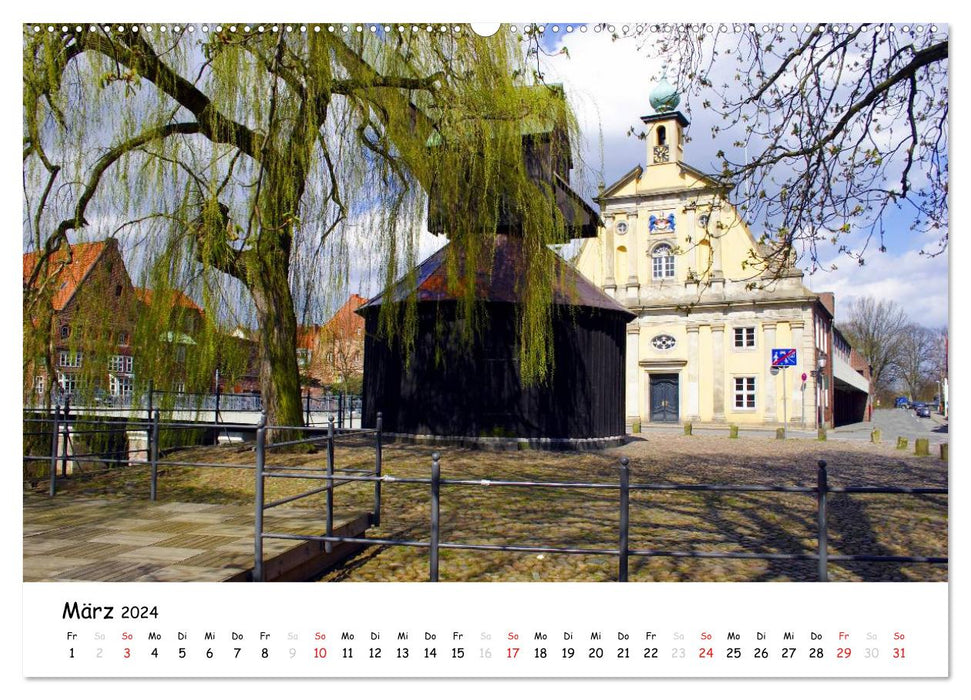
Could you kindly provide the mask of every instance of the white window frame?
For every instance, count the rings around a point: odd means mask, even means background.
[[[76,374],[72,373],[58,373],[58,384],[61,391],[65,394],[73,395],[78,392],[80,384]]]
[[[675,265],[673,249],[671,245],[667,243],[660,243],[653,248],[651,252],[652,264],[652,278],[656,280],[671,279],[675,278]],[[661,254],[661,251],[666,251],[666,254]]]
[[[757,348],[757,328],[754,326],[735,326],[733,329],[733,345],[736,350],[751,350]],[[742,332],[741,344],[739,344],[738,331]],[[749,330],[750,332],[751,344],[748,343],[749,337]]]
[[[118,373],[126,373],[131,374],[133,371],[133,357],[129,355],[114,355],[109,358],[108,368],[109,372]]]
[[[733,377],[733,406],[735,411],[752,411],[756,410],[758,405],[757,396],[758,386],[757,377],[753,375],[742,375]]]
[[[111,374],[109,377],[109,391],[112,396],[119,397],[126,396],[130,397],[133,393],[134,379],[131,375]]]
[[[39,395],[43,395],[45,392],[45,375],[36,375],[34,384],[35,392]]]
[[[76,351],[63,350],[59,352],[59,360],[58,364],[60,367],[73,368],[80,368],[83,363],[83,352]]]

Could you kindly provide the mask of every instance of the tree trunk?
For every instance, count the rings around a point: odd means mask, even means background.
[[[251,269],[248,282],[257,314],[260,351],[260,380],[263,404],[269,425],[282,426],[303,426],[303,413],[301,403],[299,373],[296,358],[296,319],[288,279],[288,261],[282,258],[282,250],[255,256],[250,261],[257,269]],[[288,431],[270,430],[267,435],[271,442],[294,438],[292,433],[284,436]]]

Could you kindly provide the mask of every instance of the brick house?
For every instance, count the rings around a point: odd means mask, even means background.
[[[25,392],[36,400],[50,392],[96,403],[126,401],[136,393],[136,376],[143,387],[152,378],[157,388],[184,392],[191,371],[200,366],[196,343],[204,325],[204,311],[190,298],[179,290],[156,291],[133,286],[116,239],[76,244],[51,256],[47,275],[39,275],[32,288],[50,296],[49,305],[34,311],[25,327],[24,352]],[[23,254],[23,282],[26,290],[39,259],[37,252]],[[54,376],[57,387],[52,387],[50,376]]]
[[[99,397],[110,391],[119,395],[132,393],[135,365],[132,344],[137,299],[116,239],[72,245],[69,252],[62,249],[50,257],[47,276],[33,285],[50,296],[49,306],[25,319],[25,382],[35,395],[43,395],[52,389],[49,375],[53,372],[62,393],[73,395],[89,390]],[[38,253],[23,254],[23,280],[25,289],[38,262]]]
[[[354,312],[367,302],[366,298],[353,293],[336,313],[324,325],[299,326],[297,337],[297,359],[304,385],[315,389],[347,383],[353,384],[363,376],[364,334],[364,319]]]

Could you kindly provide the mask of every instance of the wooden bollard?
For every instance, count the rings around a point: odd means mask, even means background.
[[[881,431],[875,428],[871,432],[870,438],[872,443],[881,443]]]
[[[777,428],[776,431],[776,439],[782,440],[786,439],[786,433],[785,428]]]
[[[907,438],[902,437],[898,437],[896,447],[898,449],[908,449],[908,442]]]
[[[737,425],[729,425],[729,437],[734,439],[738,439],[738,430],[739,430]]]
[[[929,456],[929,440],[926,438],[917,438],[915,441],[915,456]]]
[[[948,443],[942,443],[939,445],[940,451],[940,459],[944,461],[948,461]]]
[[[632,433],[639,434],[641,431],[641,422],[640,420],[636,420],[632,422]]]
[[[689,436],[693,434],[693,428],[692,423],[689,422],[684,424],[684,434]]]
[[[827,441],[827,433],[825,428],[822,427],[817,430],[817,439],[820,441]]]

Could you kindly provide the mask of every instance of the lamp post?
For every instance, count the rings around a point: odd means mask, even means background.
[[[817,355],[816,368],[812,373],[816,382],[815,391],[816,419],[816,427],[818,431],[821,426],[822,422],[820,395],[822,383],[827,359],[825,352],[819,351]]]

